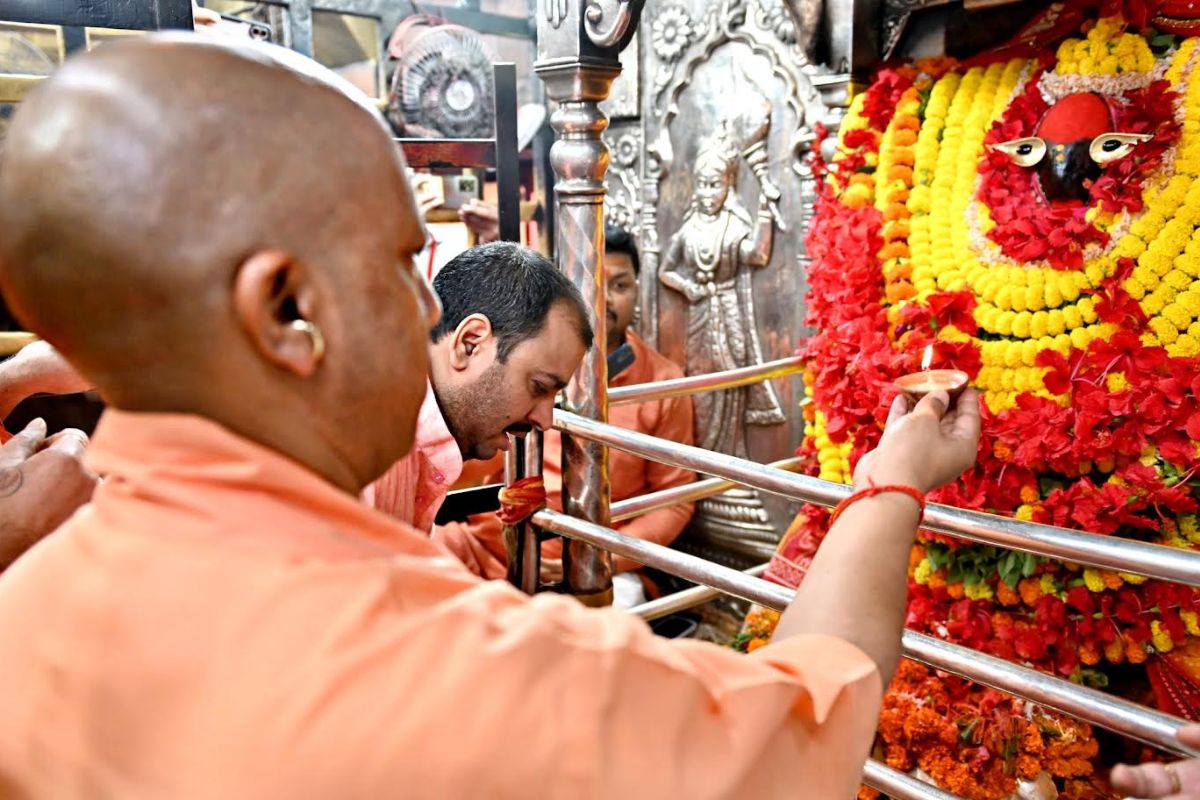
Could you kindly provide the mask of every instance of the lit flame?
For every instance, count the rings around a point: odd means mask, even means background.
[[[926,372],[930,368],[933,356],[933,345],[929,344],[925,349],[921,363],[921,370]]]

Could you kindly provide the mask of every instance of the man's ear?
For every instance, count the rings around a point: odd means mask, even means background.
[[[324,338],[318,322],[315,318],[317,290],[309,280],[309,273],[286,252],[278,250],[256,252],[240,264],[234,277],[233,294],[233,311],[236,319],[258,353],[267,361],[300,377],[309,377],[315,372],[323,356]],[[309,324],[296,325],[299,320]]]
[[[467,369],[482,355],[487,351],[494,338],[490,319],[484,314],[472,314],[461,321],[453,333],[450,349],[450,363],[453,369],[461,371]]]

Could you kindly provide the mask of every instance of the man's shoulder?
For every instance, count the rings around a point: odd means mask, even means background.
[[[652,372],[655,377],[651,380],[665,380],[685,377],[681,367],[673,361],[652,347],[631,330],[626,333],[627,340],[635,351],[636,359],[644,362],[647,368],[644,372]]]

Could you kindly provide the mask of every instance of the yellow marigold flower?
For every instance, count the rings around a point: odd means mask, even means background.
[[[1200,621],[1196,612],[1188,611],[1180,611],[1179,614],[1184,623],[1187,634],[1193,636],[1200,636]]]
[[[1123,391],[1130,388],[1124,372],[1112,372],[1108,374],[1106,382],[1109,391],[1114,393]]]
[[[1127,583],[1133,585],[1140,585],[1146,582],[1148,578],[1144,576],[1123,572],[1116,573]]]
[[[1048,312],[1046,318],[1046,335],[1053,336],[1058,336],[1065,333],[1066,329],[1066,322],[1062,311],[1056,308]]]
[[[1176,302],[1184,308],[1191,317],[1195,318],[1200,317],[1200,291],[1194,286],[1176,297]]]
[[[990,600],[994,598],[994,593],[991,587],[985,583],[964,586],[965,595],[972,600]]]
[[[1193,278],[1180,270],[1173,269],[1163,276],[1163,283],[1177,290],[1182,292],[1190,286]]]
[[[1015,515],[1017,519],[1025,521],[1032,521],[1034,509],[1032,505],[1028,504],[1023,504],[1017,508]]]
[[[843,204],[852,208],[859,208],[872,203],[872,193],[869,188],[861,184],[854,184],[846,188],[840,198]]]
[[[931,575],[933,574],[934,570],[928,558],[924,558],[917,566],[913,574],[913,579],[919,584],[924,585],[928,584]]]
[[[1162,317],[1155,317],[1149,321],[1149,326],[1160,342],[1165,345],[1169,345],[1175,341],[1179,335],[1179,330],[1170,322]]]
[[[1040,577],[1039,582],[1039,586],[1042,592],[1047,595],[1054,595],[1058,593],[1059,587],[1053,576],[1048,573],[1043,573]]]
[[[1200,542],[1200,527],[1197,523],[1197,517],[1192,514],[1183,514],[1178,517],[1179,531],[1189,542]]]
[[[1067,329],[1072,330],[1082,327],[1083,323],[1083,318],[1078,305],[1074,306],[1068,306],[1062,309],[1064,323]]]
[[[1174,648],[1174,644],[1169,634],[1158,619],[1151,622],[1152,638],[1153,645],[1158,652],[1163,653],[1169,652]]]
[[[1003,310],[997,317],[994,323],[994,332],[1006,336],[1012,336],[1014,320],[1016,315],[1010,310]]]
[[[1021,361],[1023,365],[1030,367],[1035,366],[1037,357],[1039,352],[1047,347],[1049,343],[1044,335],[1036,340],[1031,339],[1021,343]]]
[[[1084,569],[1084,578],[1085,584],[1090,591],[1096,593],[1104,591],[1105,587],[1104,580],[1097,570],[1090,568]]]
[[[1185,310],[1181,304],[1177,302],[1165,307],[1161,315],[1179,330],[1187,330],[1195,316]]]
[[[1031,332],[1031,324],[1032,314],[1027,311],[1022,311],[1015,315],[1012,325],[1012,335],[1018,338],[1025,339],[1029,337]]]

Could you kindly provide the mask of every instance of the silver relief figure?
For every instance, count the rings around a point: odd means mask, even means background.
[[[683,294],[688,301],[685,346],[685,373],[695,375],[763,363],[757,331],[751,283],[752,271],[769,265],[775,227],[774,198],[779,195],[766,177],[766,134],[769,128],[770,107],[763,101],[737,117],[723,121],[715,133],[700,145],[693,173],[693,203],[664,255],[658,278],[666,286]],[[696,446],[741,457],[747,456],[742,424],[773,425],[786,421],[773,387],[767,383],[695,396]],[[744,157],[759,176],[760,190],[754,217],[747,211],[737,194],[738,166]]]

